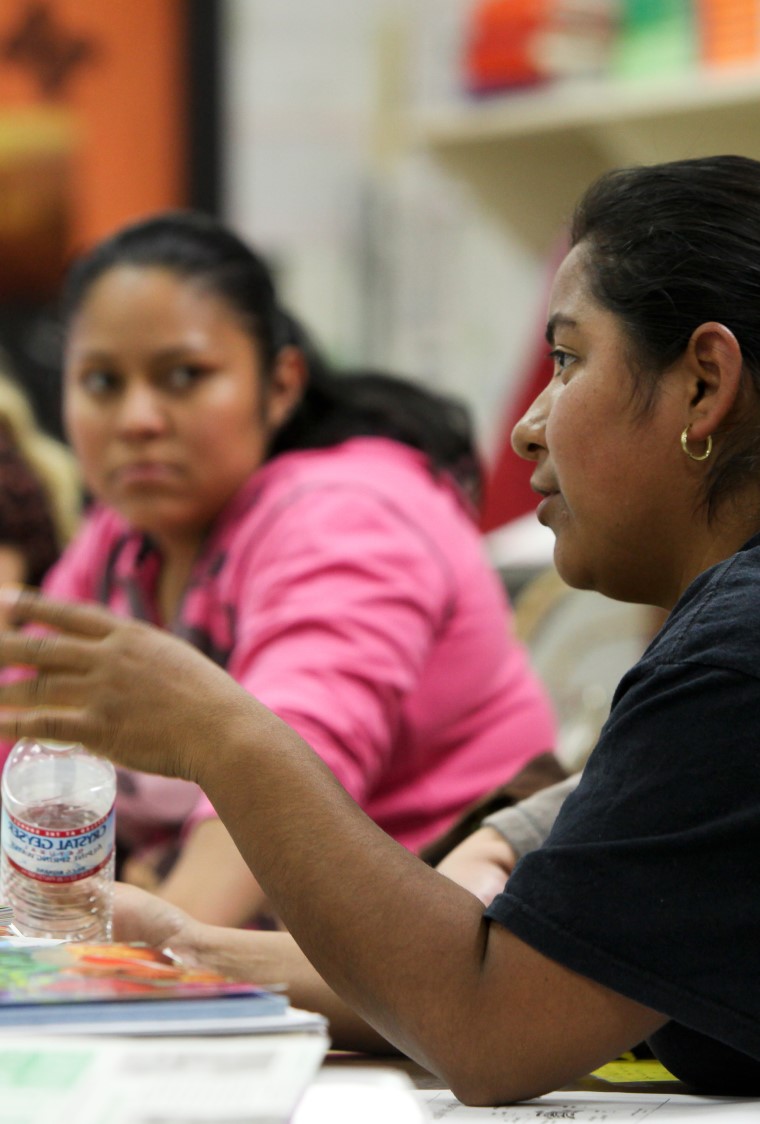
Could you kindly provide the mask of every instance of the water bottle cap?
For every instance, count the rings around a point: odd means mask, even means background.
[[[74,743],[51,739],[45,739],[40,741],[40,744],[55,751],[61,752],[80,748],[84,748],[78,743]]]

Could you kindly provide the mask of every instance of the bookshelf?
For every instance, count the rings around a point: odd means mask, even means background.
[[[750,69],[694,72],[671,77],[619,80],[571,80],[565,84],[426,109],[415,115],[411,129],[411,144],[427,151],[444,170],[465,183],[481,204],[534,252],[543,253],[552,245],[576,198],[595,176],[614,165],[642,162],[646,163],[721,152],[734,152],[760,158],[760,64]]]

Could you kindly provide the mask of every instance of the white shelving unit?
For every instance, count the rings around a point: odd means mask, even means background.
[[[552,245],[575,200],[592,179],[609,167],[728,152],[760,157],[760,61],[755,69],[705,72],[655,80],[578,80],[537,90],[471,101],[418,114],[412,128],[412,143],[427,149],[444,169],[468,184],[482,204],[535,252],[544,252]]]

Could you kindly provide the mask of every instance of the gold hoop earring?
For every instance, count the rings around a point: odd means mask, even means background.
[[[713,444],[712,436],[708,435],[706,439],[706,447],[703,454],[697,455],[691,452],[688,447],[688,435],[690,428],[688,424],[682,432],[680,439],[682,449],[687,456],[694,461],[699,462],[707,460],[711,455]]]

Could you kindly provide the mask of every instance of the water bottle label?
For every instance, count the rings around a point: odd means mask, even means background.
[[[29,877],[42,882],[59,884],[78,881],[96,873],[109,863],[114,847],[115,831],[115,812],[113,807],[108,814],[95,822],[82,827],[60,830],[49,829],[27,824],[2,809],[2,847],[7,863]]]

